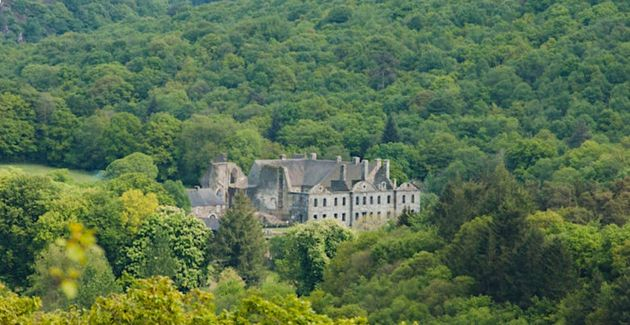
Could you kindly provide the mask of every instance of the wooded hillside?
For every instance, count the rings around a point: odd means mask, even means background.
[[[614,323],[629,322],[630,270],[630,7],[629,1],[469,1],[459,0],[309,1],[171,1],[1,0],[0,11],[0,162],[41,164],[88,170],[110,170],[108,178],[100,184],[75,185],[60,175],[33,177],[13,171],[0,173],[0,256],[11,262],[0,265],[0,280],[21,294],[43,296],[45,308],[68,308],[66,299],[53,300],[39,284],[59,281],[33,276],[53,262],[37,258],[44,251],[63,256],[54,239],[71,235],[68,225],[77,221],[96,231],[95,241],[104,250],[89,253],[105,269],[102,276],[128,289],[128,303],[156,287],[172,293],[206,287],[214,293],[218,311],[270,306],[252,297],[266,290],[298,293],[308,299],[321,318],[306,306],[298,312],[325,322],[340,318],[365,317],[374,324],[419,320],[426,323],[519,322]],[[324,158],[355,156],[392,159],[392,178],[422,184],[422,211],[373,232],[346,234],[339,229],[304,225],[269,243],[271,257],[250,268],[236,256],[218,256],[211,236],[182,250],[174,244],[184,236],[174,230],[190,221],[181,210],[164,210],[166,205],[188,209],[182,185],[194,186],[210,160],[223,152],[247,171],[254,159],[314,151]],[[148,255],[166,257],[159,268],[145,264]],[[25,298],[0,291],[0,302]],[[192,226],[189,235],[205,237],[206,230]],[[160,274],[172,279],[137,280]],[[179,300],[178,306],[190,312],[193,306]],[[251,220],[241,208],[237,220]],[[266,271],[278,278],[266,281]]]

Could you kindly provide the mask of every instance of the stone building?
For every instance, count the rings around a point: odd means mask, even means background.
[[[232,195],[238,191],[246,192],[259,214],[274,216],[288,223],[315,220],[333,219],[351,227],[367,218],[382,222],[399,215],[406,209],[416,212],[420,209],[420,190],[410,182],[399,185],[390,179],[389,160],[376,159],[373,163],[356,157],[350,162],[345,162],[339,157],[335,160],[318,160],[315,153],[308,157],[298,156],[288,159],[284,156],[275,160],[255,160],[247,178],[236,165],[223,159],[213,162],[202,178],[200,191],[208,190],[209,194],[221,199],[225,206],[229,206]],[[209,207],[196,206],[193,201],[193,210],[201,211],[202,216]],[[196,190],[188,190],[192,200]],[[210,201],[196,200],[202,205]]]

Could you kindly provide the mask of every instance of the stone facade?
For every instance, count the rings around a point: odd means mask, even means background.
[[[235,165],[224,160],[213,162],[201,180],[202,188],[208,189],[229,206],[232,194],[239,190],[247,193],[258,212],[267,215],[272,215],[287,223],[315,220],[333,219],[351,227],[366,218],[383,222],[398,216],[406,209],[416,212],[420,210],[420,190],[411,183],[404,183],[399,186],[390,179],[389,160],[376,159],[374,163],[354,157],[351,162],[344,162],[339,157],[335,160],[318,160],[314,153],[308,157],[300,156],[288,159],[284,156],[276,160],[256,160],[247,177]],[[193,202],[193,209],[198,208]]]

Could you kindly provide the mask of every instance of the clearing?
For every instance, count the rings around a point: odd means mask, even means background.
[[[12,163],[8,164],[0,164],[0,170],[12,168],[22,169],[26,173],[32,175],[48,175],[61,173],[61,175],[64,175],[75,182],[83,184],[89,183],[93,183],[101,179],[98,175],[98,172],[90,172],[79,170],[75,170],[63,168],[51,167],[44,165],[25,163]]]

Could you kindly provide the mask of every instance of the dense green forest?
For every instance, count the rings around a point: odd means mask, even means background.
[[[92,322],[181,323],[209,322],[390,323],[419,321],[423,323],[630,323],[630,97],[630,3],[626,1],[489,1],[437,0],[323,1],[51,0],[1,0],[0,11],[0,163],[30,163],[103,172],[103,180],[93,184],[76,184],[62,171],[46,176],[28,175],[17,170],[0,170],[0,283],[0,323]],[[190,216],[184,186],[194,186],[210,160],[223,152],[247,171],[254,159],[314,151],[323,157],[391,158],[393,178],[416,181],[423,189],[421,213],[404,215],[381,229],[357,232],[326,223],[300,225],[266,243],[245,198],[226,215],[223,229],[214,234]]]

